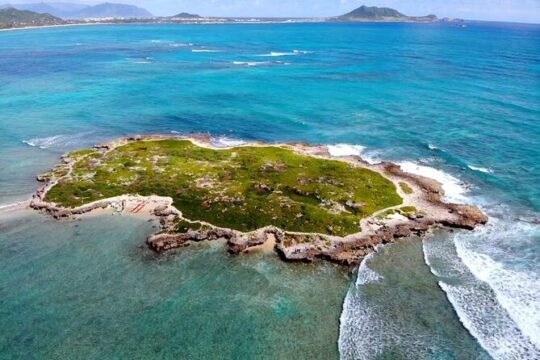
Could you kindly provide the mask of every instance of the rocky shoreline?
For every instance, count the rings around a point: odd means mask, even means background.
[[[62,178],[70,176],[75,161],[67,155],[62,156],[62,164],[49,174],[38,176],[38,180],[45,183],[33,196],[30,205],[33,209],[45,212],[57,219],[72,218],[93,212],[99,209],[115,208],[119,212],[137,213],[144,208],[149,215],[159,218],[162,230],[146,239],[148,246],[156,252],[163,252],[176,248],[183,247],[195,242],[226,239],[230,253],[236,254],[247,252],[269,242],[283,260],[309,262],[319,259],[346,265],[356,265],[379,245],[390,243],[404,237],[415,235],[421,236],[434,228],[443,228],[473,230],[476,226],[487,223],[487,217],[477,208],[471,205],[453,204],[444,202],[444,192],[441,184],[432,179],[404,172],[398,165],[391,163],[369,164],[357,156],[332,157],[325,145],[312,145],[301,143],[279,144],[268,144],[257,142],[239,146],[278,146],[287,148],[304,155],[347,162],[355,166],[363,167],[377,172],[394,183],[399,194],[403,199],[402,205],[380,211],[361,220],[361,233],[340,237],[320,234],[289,232],[270,226],[247,233],[218,227],[193,219],[184,219],[180,210],[175,208],[171,198],[155,196],[145,197],[133,195],[126,195],[98,201],[75,208],[66,208],[46,201],[46,194]],[[209,136],[176,136],[147,135],[128,137],[93,147],[104,153],[131,142],[170,139],[189,140],[196,145],[215,149]],[[184,233],[173,232],[173,228],[179,219],[196,226],[191,227]]]

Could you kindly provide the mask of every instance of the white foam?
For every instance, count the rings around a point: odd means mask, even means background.
[[[430,150],[435,150],[439,149],[438,147],[430,143],[429,142],[428,147]]]
[[[540,358],[540,347],[538,346],[540,289],[537,274],[523,273],[508,269],[487,255],[473,250],[471,244],[477,245],[487,240],[484,228],[474,232],[462,232],[453,237],[424,239],[424,257],[433,274],[440,279],[439,285],[446,294],[462,323],[486,351],[495,359],[511,359]],[[494,236],[509,236],[499,225],[495,225],[493,230],[489,231],[492,243]],[[496,219],[490,220],[498,223]]]
[[[540,349],[540,274],[530,271],[520,271],[508,268],[488,255],[475,248],[482,242],[491,242],[498,237],[507,237],[511,239],[517,237],[533,237],[535,233],[540,233],[540,227],[532,224],[521,223],[517,221],[512,224],[506,223],[502,220],[490,218],[489,225],[479,229],[472,235],[468,234],[460,234],[455,237],[456,250],[459,257],[476,278],[488,284],[495,294],[498,302],[505,309],[521,331]]]
[[[292,56],[299,55],[299,53],[295,52],[271,52],[267,54],[258,55],[264,57],[275,57]]]
[[[0,204],[0,211],[2,211],[14,208],[19,207],[25,206],[29,204],[29,201],[20,201],[22,202],[18,202],[7,204]]]
[[[310,51],[298,50],[293,50],[293,53],[298,54],[311,54],[314,52]]]
[[[345,144],[341,144],[327,145],[327,148],[330,155],[335,157],[352,156],[360,156],[362,159],[371,164],[375,164],[380,162],[375,153],[370,153],[365,151],[366,149],[364,146],[360,145]]]
[[[208,49],[192,49],[191,51],[195,53],[216,53],[221,52],[220,50]]]
[[[271,64],[272,63],[268,61],[258,62],[250,61],[252,62],[246,61],[233,61],[234,66],[235,65],[239,65],[252,67]]]
[[[257,56],[264,57],[275,57],[292,56],[296,56],[303,55],[311,53],[312,52],[306,51],[298,50],[294,50],[291,52],[277,52],[273,51],[269,53],[260,55]]]
[[[451,285],[441,282],[438,284],[446,294],[464,327],[476,338],[481,346],[495,359],[505,360],[508,359],[536,359],[540,358],[540,351],[524,337],[514,325],[506,319],[503,313],[492,302],[491,298],[480,293],[477,289]]]
[[[334,145],[328,145],[327,147],[329,152],[331,156],[337,157],[350,156],[360,156],[361,154],[365,149],[365,147],[360,145],[342,144],[336,144]]]
[[[216,147],[221,148],[227,148],[231,147],[240,146],[246,144],[246,141],[240,139],[236,139],[225,136],[221,136],[217,137],[212,137],[211,140],[211,144]]]
[[[82,133],[70,135],[68,134],[56,135],[47,137],[39,138],[34,138],[21,141],[28,145],[33,147],[37,147],[41,149],[46,149],[54,147],[65,147],[74,146],[80,144],[82,140],[92,133],[86,132]]]
[[[404,161],[397,164],[401,166],[403,171],[413,174],[422,176],[436,180],[441,183],[445,194],[445,200],[453,202],[466,202],[467,200],[466,194],[467,190],[464,183],[455,177],[440,170],[428,166],[420,165],[410,161]]]
[[[177,42],[175,43],[170,43],[169,46],[172,47],[176,48],[181,47],[187,47],[195,45],[192,43],[185,43],[181,42]]]
[[[492,169],[484,167],[480,167],[471,165],[468,165],[468,168],[474,171],[477,171],[489,174],[495,173],[494,172]]]
[[[378,339],[378,333],[373,331],[373,327],[379,324],[380,320],[356,289],[360,285],[379,281],[383,278],[366,265],[375,255],[371,254],[364,258],[359,267],[356,284],[352,285],[348,292],[344,301],[340,319],[340,324],[338,346],[341,359],[369,359],[380,353],[383,346],[381,339]]]
[[[358,286],[378,282],[384,279],[384,277],[372,269],[368,266],[368,262],[374,257],[375,253],[371,253],[365,257],[362,261],[359,267],[358,272],[356,284]]]

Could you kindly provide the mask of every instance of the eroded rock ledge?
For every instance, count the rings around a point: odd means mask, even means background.
[[[169,197],[151,196],[123,195],[93,202],[72,208],[61,206],[47,199],[47,194],[59,182],[71,177],[75,163],[81,158],[69,154],[62,157],[62,162],[49,173],[38,176],[38,180],[45,183],[32,198],[31,207],[50,214],[58,219],[75,217],[100,209],[113,208],[120,212],[126,211],[139,212],[142,203],[148,213],[160,219],[162,230],[147,239],[148,246],[158,253],[185,246],[195,242],[226,239],[230,253],[239,254],[269,243],[283,260],[309,262],[320,259],[346,265],[354,265],[378,246],[412,235],[423,235],[435,227],[473,230],[476,226],[487,223],[487,218],[478,208],[468,205],[445,203],[443,187],[435,180],[404,172],[398,165],[391,163],[369,164],[356,156],[341,157],[337,160],[377,172],[394,184],[397,192],[403,199],[403,204],[378,211],[360,220],[360,232],[346,236],[327,234],[286,231],[273,226],[269,226],[250,232],[244,232],[221,227],[196,219],[186,219],[181,211],[173,206],[173,199]],[[95,151],[105,154],[121,146],[135,142],[169,140],[188,140],[198,146],[213,148],[211,139],[206,136],[177,137],[154,135],[123,138],[110,143],[94,146]],[[292,150],[299,154],[325,159],[332,159],[325,145],[293,144],[274,144],[253,143],[244,145],[254,147],[277,146]],[[257,188],[257,192],[269,191],[262,184]],[[348,202],[347,207],[352,208],[363,204]]]

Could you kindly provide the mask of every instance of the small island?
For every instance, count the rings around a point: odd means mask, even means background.
[[[403,172],[399,166],[391,163],[371,165],[356,156],[332,158],[326,146],[300,143],[288,144],[267,144],[258,142],[227,148],[215,148],[209,136],[175,136],[147,135],[130,137],[64,155],[61,163],[50,172],[38,176],[38,180],[45,183],[33,197],[30,207],[49,213],[58,219],[69,218],[104,209],[112,209],[118,213],[141,214],[158,217],[161,224],[160,231],[150,236],[146,242],[154,251],[161,252],[189,245],[194,242],[225,239],[230,252],[236,254],[257,249],[268,249],[276,252],[286,261],[311,261],[322,259],[346,265],[356,264],[379,245],[407,236],[424,234],[434,227],[472,229],[487,222],[486,216],[474,206],[444,203],[444,191],[437,181]]]

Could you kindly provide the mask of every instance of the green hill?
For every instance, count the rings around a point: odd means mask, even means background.
[[[172,18],[191,19],[198,19],[202,17],[196,14],[192,14],[184,12],[183,12],[176,15],[172,16]]]
[[[390,8],[380,7],[374,7],[362,6],[342,16],[344,18],[353,18],[372,19],[395,18],[407,18],[407,16],[394,9]]]
[[[392,8],[380,7],[374,7],[362,6],[344,15],[337,17],[338,20],[345,21],[388,22],[428,22],[437,21],[437,17],[433,15],[415,17],[407,16]]]
[[[0,9],[0,27],[7,28],[11,27],[34,26],[55,25],[62,24],[65,22],[59,18],[53,16],[49,14],[42,14],[24,10],[19,10],[12,8],[8,8],[4,9]]]

